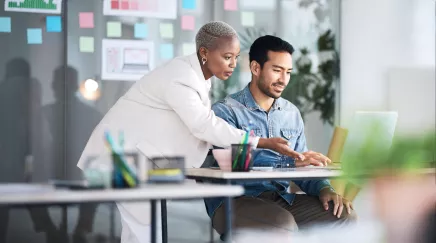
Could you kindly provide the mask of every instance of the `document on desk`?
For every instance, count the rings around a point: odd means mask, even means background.
[[[53,190],[53,187],[47,185],[35,184],[13,183],[7,183],[3,184],[0,184],[0,195],[3,194],[25,193],[32,193],[49,192]]]

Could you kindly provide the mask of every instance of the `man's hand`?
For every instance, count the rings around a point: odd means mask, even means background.
[[[308,151],[301,154],[303,154],[305,158],[304,160],[298,160],[300,159],[295,160],[295,166],[298,167],[302,167],[310,165],[319,166],[327,166],[331,161],[329,158],[322,154],[317,152],[312,151]]]
[[[319,198],[325,210],[329,210],[329,201],[333,201],[334,203],[333,215],[337,216],[339,219],[343,211],[345,205],[348,214],[351,214],[351,210],[353,209],[352,203],[347,200],[341,196],[337,194],[330,188],[325,188],[320,191]]]
[[[263,148],[270,149],[279,153],[293,158],[297,160],[304,160],[305,156],[295,151],[289,147],[288,142],[287,140],[279,137],[274,137],[276,138],[260,138],[258,144],[258,148]]]
[[[351,211],[354,210],[352,203],[347,199],[343,197],[342,196],[342,201],[344,206],[346,209],[349,215],[350,213],[351,215]]]

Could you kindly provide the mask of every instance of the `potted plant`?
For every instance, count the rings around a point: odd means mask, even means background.
[[[368,139],[363,146],[353,150],[352,156],[341,162],[344,173],[344,179],[361,187],[365,185],[370,187],[373,195],[376,214],[384,225],[388,242],[420,242],[423,233],[420,229],[424,229],[427,222],[427,216],[435,213],[436,194],[435,185],[435,141],[436,135],[435,131],[429,131],[425,136],[398,136],[388,151],[378,146],[380,139],[376,135]],[[378,133],[371,131],[371,135]],[[378,129],[375,123],[374,129]]]

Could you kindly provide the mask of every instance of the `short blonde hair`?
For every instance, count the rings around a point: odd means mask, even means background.
[[[216,40],[221,37],[237,37],[237,32],[228,24],[224,22],[220,21],[212,21],[202,26],[196,35],[196,48],[197,52],[200,48],[200,47],[204,47],[209,49],[212,48],[215,43]]]

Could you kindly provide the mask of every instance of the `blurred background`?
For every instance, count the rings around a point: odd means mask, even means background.
[[[397,134],[419,134],[435,128],[435,1],[431,0],[164,0],[33,0],[37,5],[30,5],[31,0],[0,0],[0,182],[24,182],[25,163],[33,162],[32,182],[46,182],[50,179],[81,179],[81,174],[76,164],[90,134],[105,113],[142,75],[176,56],[190,54],[195,51],[194,38],[197,30],[210,20],[224,20],[238,31],[241,41],[241,58],[233,75],[228,81],[214,80],[211,98],[216,101],[243,88],[250,80],[248,53],[250,45],[256,38],[266,34],[276,35],[291,43],[297,51],[293,56],[295,70],[283,97],[293,102],[303,113],[309,149],[327,154],[334,128],[349,126],[355,111],[395,110],[399,112]],[[88,205],[80,207],[69,207],[66,216],[60,208],[14,209],[9,210],[0,208],[0,242],[56,242],[55,230],[64,220],[74,242],[109,242],[109,238],[119,238],[121,227],[118,212],[112,205]],[[169,209],[170,239],[179,239],[170,242],[194,242],[179,236],[186,232],[201,235],[199,242],[206,242],[208,234],[207,219],[202,201],[195,203],[199,216],[180,215],[183,204],[175,205]],[[370,198],[361,195],[361,200],[355,204],[365,212],[358,214],[365,215]],[[179,228],[180,217],[188,219],[191,223]],[[123,70],[116,70],[117,62],[123,62]],[[129,2],[122,11],[115,8]]]

